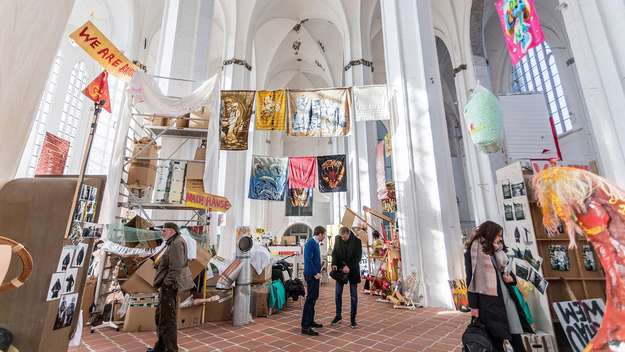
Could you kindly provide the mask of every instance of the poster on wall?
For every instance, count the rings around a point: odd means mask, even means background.
[[[56,330],[71,326],[73,320],[74,314],[76,310],[78,301],[78,293],[74,293],[72,294],[63,295],[60,299],[59,306],[56,316],[53,329]]]
[[[544,41],[544,36],[535,5],[534,0],[526,0],[522,1],[514,0],[498,0],[496,4],[498,15],[503,32],[506,45],[513,65],[515,65],[527,54],[528,50],[538,45]]]
[[[73,293],[75,289],[75,285],[78,275],[78,268],[71,268],[66,271],[63,284],[62,285],[62,289],[61,293],[64,294],[69,293]]]
[[[289,189],[287,198],[286,203],[286,217],[299,216],[313,216],[313,189],[297,188],[295,189]]]
[[[347,192],[347,180],[346,155],[332,155],[330,156],[319,156],[317,160],[319,180],[319,191],[323,193],[343,192]]]
[[[51,133],[46,132],[42,146],[40,155],[35,173],[36,176],[49,175],[63,175],[65,168],[70,146],[70,142],[59,137]]]
[[[53,273],[52,277],[50,282],[46,300],[49,301],[59,299],[62,293],[63,283],[65,283],[65,272],[59,273]]]
[[[570,259],[568,254],[568,250],[565,245],[557,244],[553,245],[549,245],[548,248],[550,263],[552,270],[557,271],[566,272],[570,271]]]
[[[576,301],[554,302],[552,307],[556,313],[563,330],[573,351],[578,352],[582,352],[596,334],[603,320],[605,309],[605,305],[602,299],[595,298],[586,300]]]
[[[597,264],[595,254],[593,249],[591,245],[587,244],[582,246],[582,252],[583,258],[584,268],[586,271],[593,272],[597,271]]]
[[[76,268],[78,267],[82,267],[86,257],[88,249],[88,244],[84,243],[81,243],[76,246],[75,253],[72,263],[72,267]]]

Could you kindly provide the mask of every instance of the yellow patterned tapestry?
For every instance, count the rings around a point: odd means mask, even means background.
[[[278,90],[276,91],[258,91],[256,94],[256,110],[255,129],[265,131],[286,131],[286,94],[284,90]]]
[[[255,91],[221,91],[221,98],[220,127],[220,150],[248,150],[248,141],[249,127],[253,106]]]
[[[350,126],[351,90],[348,88],[340,88],[336,89],[326,89],[314,91],[288,91],[288,109],[289,113],[288,124],[288,134],[292,136],[319,137],[334,137],[345,136],[349,134]]]

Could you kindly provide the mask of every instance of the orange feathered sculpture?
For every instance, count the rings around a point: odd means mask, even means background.
[[[585,349],[585,351],[625,351],[625,192],[613,185],[607,180],[588,171],[567,167],[551,167],[534,176],[533,183],[535,194],[542,209],[543,223],[550,234],[557,234],[557,227],[562,223],[566,225],[571,247],[575,247],[575,233],[583,234],[593,246],[605,271],[606,285],[606,309],[601,326],[596,335]]]

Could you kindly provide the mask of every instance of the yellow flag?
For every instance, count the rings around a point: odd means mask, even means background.
[[[256,94],[256,119],[255,126],[256,130],[275,131],[286,131],[286,95],[284,90],[278,90],[276,91],[258,91]]]

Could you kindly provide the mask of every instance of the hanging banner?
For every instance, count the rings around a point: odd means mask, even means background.
[[[390,133],[387,133],[384,138],[384,146],[385,156],[388,158],[392,157],[392,137]]]
[[[95,103],[99,103],[103,99],[104,101],[103,109],[110,113],[112,113],[110,101],[110,96],[108,86],[108,75],[107,71],[104,71],[94,79],[82,92],[86,96]]]
[[[319,177],[319,191],[323,193],[343,192],[347,192],[347,180],[346,157],[345,155],[334,155],[330,156],[321,156],[317,158],[318,171]]]
[[[248,150],[248,142],[249,126],[252,112],[255,93],[254,91],[221,91],[221,98],[220,127],[220,138],[221,150]]]
[[[352,87],[355,121],[390,120],[390,112],[387,85],[372,85],[368,86]]]
[[[350,124],[351,95],[349,88],[341,88],[339,89],[328,89],[313,91],[288,91],[289,116],[288,127],[288,134],[292,136],[317,137],[334,137],[345,136],[349,134]]]
[[[289,189],[286,204],[286,212],[285,216],[289,217],[296,216],[313,216],[313,189],[296,188],[294,189]]]
[[[115,76],[125,81],[129,81],[137,70],[137,67],[120,51],[109,40],[91,21],[90,20],[70,34],[70,38],[90,56],[94,59],[106,70]]]
[[[288,158],[278,158],[272,157],[254,156],[252,162],[252,167],[249,190],[249,198],[259,200],[283,201],[286,187],[287,177]]]
[[[283,90],[278,90],[276,91],[260,91],[256,92],[256,100],[255,129],[263,131],[286,131],[286,92]]]
[[[316,157],[289,157],[289,168],[288,183],[290,189],[302,188],[306,188],[310,189],[315,187],[317,172]]]
[[[46,132],[36,170],[34,174],[38,176],[45,175],[63,175],[70,146],[70,142],[59,137],[51,133]]]
[[[380,141],[376,147],[376,172],[377,190],[377,194],[378,200],[383,200],[387,194],[386,183],[385,161],[384,150],[385,145],[384,141]]]
[[[534,2],[534,0],[498,0],[496,4],[501,26],[504,33],[504,37],[509,54],[513,65],[515,65],[527,54],[528,50],[538,45],[544,41],[544,36]]]

